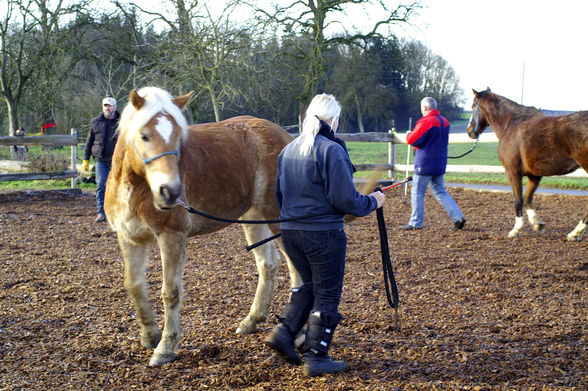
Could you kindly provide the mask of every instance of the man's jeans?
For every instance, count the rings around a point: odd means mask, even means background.
[[[314,303],[311,308],[315,311],[337,314],[341,296],[345,267],[346,250],[347,240],[344,230],[313,231],[293,230],[282,230],[282,238],[285,249],[302,280],[302,286],[292,294],[291,303],[299,303],[300,311],[304,311],[304,304]]]
[[[413,175],[411,194],[412,213],[409,221],[409,225],[422,229],[424,217],[424,202],[426,190],[430,183],[431,192],[444,208],[454,223],[464,216],[463,215],[456,203],[446,190],[444,184],[444,175],[431,176],[421,175]]]
[[[97,213],[104,214],[104,205],[105,191],[107,178],[111,168],[111,163],[96,162],[95,161],[97,190],[96,191]]]

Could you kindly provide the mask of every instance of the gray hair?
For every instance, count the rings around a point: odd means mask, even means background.
[[[436,110],[437,108],[437,103],[435,99],[431,97],[426,97],[421,100],[421,107],[423,107],[428,110]]]

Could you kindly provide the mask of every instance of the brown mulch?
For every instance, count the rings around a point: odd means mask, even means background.
[[[334,358],[346,360],[350,367],[347,373],[311,379],[304,377],[301,368],[288,365],[273,356],[261,342],[276,322],[275,315],[283,309],[290,287],[285,266],[281,266],[271,317],[258,334],[237,336],[235,328],[248,311],[257,281],[254,259],[244,248],[246,242],[238,226],[188,240],[188,262],[184,274],[185,298],[182,310],[182,333],[177,362],[151,369],[147,364],[152,351],[141,348],[134,312],[123,288],[123,265],[115,234],[104,224],[94,224],[94,193],[71,194],[60,192],[0,192],[0,390],[195,390],[200,389],[295,390],[407,390],[454,389],[475,390],[508,389],[535,390],[588,389],[588,238],[570,244],[563,239],[585,212],[587,197],[537,194],[535,204],[547,227],[542,237],[526,226],[520,239],[506,238],[514,222],[512,195],[451,188],[451,192],[468,220],[463,231],[451,232],[449,218],[434,199],[428,196],[424,230],[404,232],[396,227],[407,222],[411,207],[400,202],[402,191],[391,190],[384,208],[394,269],[400,294],[400,331],[394,331],[394,311],[388,307],[384,289],[375,214],[348,224],[347,232],[349,240],[346,278],[340,311],[344,318],[337,330],[331,352]],[[147,270],[148,287],[156,309],[161,314],[159,257],[154,247]]]

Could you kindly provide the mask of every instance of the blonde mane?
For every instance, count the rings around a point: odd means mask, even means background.
[[[144,104],[138,111],[129,101],[123,110],[119,124],[119,132],[122,137],[128,144],[131,140],[132,136],[156,115],[161,112],[172,116],[176,122],[182,129],[182,139],[187,139],[187,122],[180,109],[172,100],[172,96],[166,91],[156,87],[144,87],[136,92],[146,100]]]

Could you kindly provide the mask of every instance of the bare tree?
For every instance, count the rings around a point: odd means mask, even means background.
[[[281,26],[286,33],[296,32],[310,41],[307,47],[298,46],[291,51],[290,55],[304,58],[304,67],[298,70],[305,81],[303,90],[297,95],[302,114],[309,101],[319,88],[324,88],[327,79],[325,73],[326,62],[324,52],[333,46],[342,44],[349,45],[362,45],[374,38],[381,37],[386,27],[395,24],[408,22],[413,13],[420,7],[420,1],[394,2],[377,0],[299,0],[290,2],[284,6],[276,5],[271,9],[261,8],[253,5],[259,13],[265,16],[268,20]],[[361,32],[359,27],[353,31],[340,22],[344,20],[350,20],[351,16],[363,12],[369,8],[372,15],[378,15],[370,23],[365,32]],[[331,26],[333,30],[329,33]]]
[[[8,2],[6,15],[0,22],[0,98],[6,102],[9,121],[9,134],[13,135],[19,124],[18,108],[29,82],[44,68],[47,58],[51,54],[56,34],[60,28],[60,23],[68,16],[76,14],[85,7],[88,1],[70,1],[60,0],[54,3],[47,0],[13,0]]]
[[[206,2],[176,0],[168,0],[162,4],[169,6],[161,10],[150,10],[137,3],[130,3],[150,18],[150,23],[158,21],[169,29],[157,47],[158,59],[157,70],[176,81],[176,85],[184,86],[188,89],[194,89],[197,96],[206,95],[211,105],[216,122],[222,120],[222,111],[225,99],[239,94],[238,87],[231,83],[231,74],[245,64],[242,57],[244,49],[251,46],[254,35],[251,28],[244,25],[237,25],[232,22],[232,15],[240,1],[232,0],[227,2],[219,14],[212,14]]]

